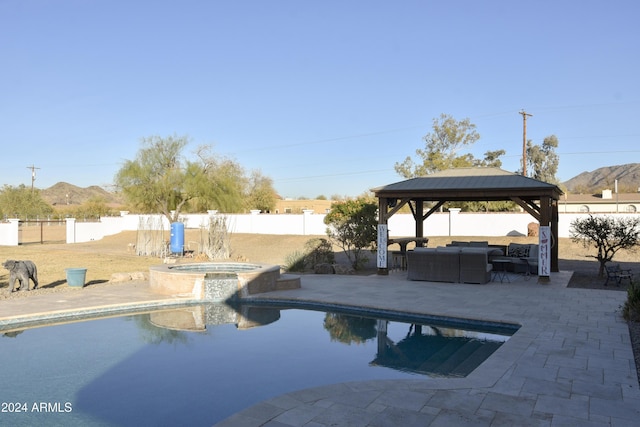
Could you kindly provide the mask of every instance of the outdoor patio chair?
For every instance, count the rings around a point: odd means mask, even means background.
[[[605,265],[607,275],[607,279],[603,286],[607,286],[610,280],[613,280],[618,287],[624,279],[628,280],[630,285],[633,278],[633,275],[630,269],[621,269],[620,264],[612,264],[610,265]]]
[[[406,270],[407,268],[406,253],[401,251],[390,251],[391,257],[391,266],[388,268],[391,270]]]

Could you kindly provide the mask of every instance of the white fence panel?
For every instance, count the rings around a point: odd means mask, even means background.
[[[423,222],[424,236],[492,236],[527,235],[528,224],[536,221],[530,215],[522,213],[460,213],[453,211],[441,213],[434,213]],[[415,223],[411,214],[396,214],[389,219],[389,236],[394,237],[415,235]]]
[[[4,222],[0,223],[0,245],[9,246],[19,246],[19,219],[9,219],[8,222]]]
[[[425,236],[502,236],[527,235],[528,224],[536,221],[527,213],[465,213],[452,211],[441,213],[436,213],[427,218],[423,226]],[[248,214],[224,215],[229,233],[249,234],[306,235],[326,235],[326,226],[323,221],[326,215],[308,212],[301,214]],[[141,221],[147,224],[162,224],[163,230],[170,231],[169,221],[161,215],[125,215],[118,217],[106,217],[95,223],[79,223],[72,219],[67,219],[67,243],[76,243],[102,239],[105,236],[116,234],[125,231],[136,231]],[[390,218],[388,228],[390,237],[415,236],[415,223],[411,214],[396,214]],[[9,220],[9,223],[0,223],[0,244],[5,246],[18,245],[18,220]],[[572,222],[579,218],[586,218],[588,213],[560,213],[559,218],[559,237],[570,238],[570,227]],[[209,214],[191,215],[180,216],[186,228],[196,229],[209,224]],[[617,218],[640,217],[640,213],[601,214]]]
[[[504,236],[527,235],[528,224],[532,222],[537,222],[529,214],[517,213],[459,213],[457,214],[451,213],[451,229],[448,235],[457,236]]]
[[[74,243],[91,241],[100,240],[105,237],[106,227],[103,226],[104,224],[100,222],[80,222],[74,221],[73,224],[75,224],[75,241]]]

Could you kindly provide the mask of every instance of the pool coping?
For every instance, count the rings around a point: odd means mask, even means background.
[[[202,304],[201,300],[190,299],[170,300],[165,299],[153,301],[93,306],[80,309],[77,308],[44,312],[42,313],[30,314],[5,318],[0,318],[0,333],[19,329],[36,328],[80,321],[99,319],[146,312],[153,310],[165,308],[176,308],[198,304]]]

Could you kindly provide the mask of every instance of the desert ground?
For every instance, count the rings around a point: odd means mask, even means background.
[[[43,230],[39,227],[23,227],[20,232],[20,246],[0,246],[0,260],[13,259],[28,259],[36,262],[41,288],[38,292],[67,290],[65,275],[65,268],[87,268],[87,286],[107,284],[113,273],[147,272],[150,266],[163,263],[163,259],[147,256],[136,256],[134,246],[137,236],[137,231],[127,231],[96,241],[72,244],[64,244],[66,228],[62,226],[45,226]],[[322,236],[236,234],[230,234],[231,259],[286,266],[289,257],[304,250],[305,243],[311,239]],[[559,269],[575,271],[571,286],[594,288],[603,288],[604,280],[597,277],[598,264],[592,256],[596,253],[594,248],[588,248],[565,237],[559,240]],[[488,240],[490,244],[507,244],[511,242],[538,242],[536,237],[431,237],[428,247],[443,245],[453,240]],[[640,264],[637,252],[621,251],[613,259],[624,267],[640,272]],[[0,299],[12,297],[25,297],[24,293],[8,295],[8,271],[0,268]],[[186,229],[185,234],[185,246],[196,249],[201,238],[199,230]],[[369,274],[375,272],[374,257],[372,253],[368,268],[358,274]],[[340,248],[334,247],[338,262],[347,263]],[[194,258],[180,258],[176,262],[193,262]],[[611,287],[607,288],[624,291],[625,287]],[[170,238],[167,230],[166,240]]]

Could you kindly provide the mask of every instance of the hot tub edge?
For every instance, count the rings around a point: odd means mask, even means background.
[[[241,299],[252,295],[280,290],[300,288],[300,277],[288,274],[281,276],[280,271],[280,266],[261,264],[225,262],[210,262],[208,263],[179,264],[151,266],[149,270],[149,285],[152,292],[164,295],[191,295],[194,299],[213,300]],[[233,289],[224,291],[222,295],[214,289],[210,289],[217,276],[231,280],[230,274],[235,276],[237,282],[232,285]],[[212,266],[210,271],[206,271],[208,266]],[[255,266],[251,269],[247,269],[247,266]]]

